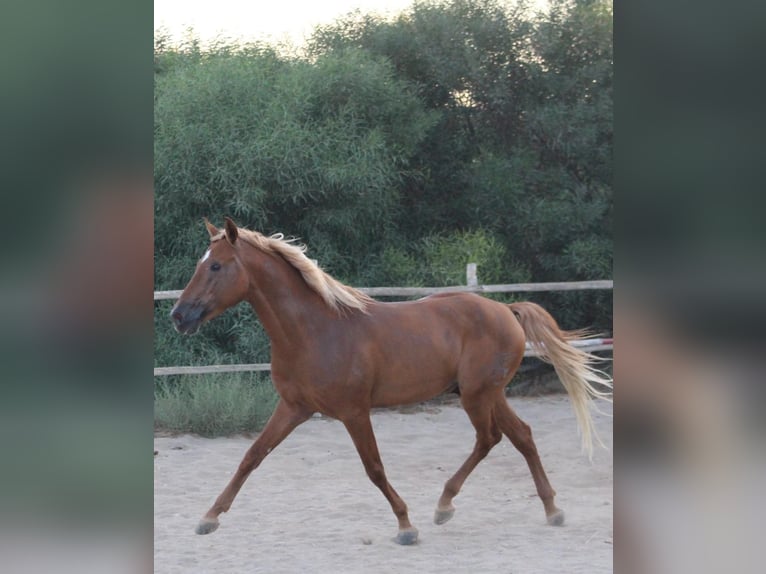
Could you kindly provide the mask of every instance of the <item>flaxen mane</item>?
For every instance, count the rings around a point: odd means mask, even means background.
[[[344,284],[335,279],[325,272],[305,255],[306,246],[302,245],[297,245],[288,240],[281,234],[276,234],[268,237],[258,232],[238,227],[238,237],[249,244],[265,252],[278,254],[286,261],[300,272],[307,285],[319,295],[333,310],[340,311],[355,309],[366,313],[368,304],[374,301],[371,297],[360,291]],[[222,238],[224,234],[213,238],[215,240]]]

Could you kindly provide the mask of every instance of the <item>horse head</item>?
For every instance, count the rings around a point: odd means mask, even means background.
[[[210,236],[211,243],[208,249],[198,261],[195,272],[171,311],[170,316],[177,331],[186,334],[193,334],[207,321],[240,302],[246,297],[249,284],[248,276],[239,256],[238,227],[227,216],[223,230],[219,230],[205,218],[205,224]]]

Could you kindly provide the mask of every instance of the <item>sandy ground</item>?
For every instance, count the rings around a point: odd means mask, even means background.
[[[594,413],[597,428],[609,450],[597,448],[592,465],[580,450],[574,415],[565,394],[535,398],[509,399],[519,416],[530,424],[547,474],[557,494],[557,505],[567,513],[564,527],[547,526],[543,509],[524,459],[505,438],[474,471],[455,500],[456,514],[450,522],[440,526],[433,524],[433,512],[444,483],[462,463],[472,449],[474,433],[467,417],[457,403],[426,407],[416,412],[382,411],[373,414],[373,424],[388,478],[408,505],[410,517],[420,534],[418,545],[403,547],[393,543],[397,523],[385,498],[369,480],[341,422],[317,417],[303,424],[278,447],[250,477],[216,532],[202,537],[193,533],[197,522],[225,486],[252,440],[244,437],[207,439],[187,435],[155,438],[154,551],[156,573],[428,573],[612,573],[612,418]],[[611,413],[611,406],[602,402],[601,409]]]

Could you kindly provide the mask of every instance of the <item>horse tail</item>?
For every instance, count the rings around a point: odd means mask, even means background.
[[[613,381],[607,374],[597,369],[592,365],[601,359],[570,344],[585,339],[588,334],[586,330],[565,331],[560,329],[554,318],[543,307],[531,302],[519,302],[508,305],[520,323],[532,348],[540,359],[552,365],[569,395],[579,427],[583,449],[592,460],[593,452],[593,436],[603,446],[593,426],[590,410],[592,400],[598,398],[611,402]],[[596,386],[606,387],[606,390],[599,390]]]

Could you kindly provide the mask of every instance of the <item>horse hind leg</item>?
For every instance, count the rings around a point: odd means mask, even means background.
[[[494,446],[500,442],[502,434],[492,415],[492,406],[487,395],[469,396],[462,394],[461,399],[464,408],[476,430],[476,438],[473,450],[469,456],[454,475],[446,482],[434,515],[434,522],[438,525],[446,523],[454,514],[455,508],[452,502],[454,498],[459,492],[468,476],[487,455]]]
[[[556,507],[554,501],[555,493],[548,480],[537,451],[529,425],[519,418],[510,406],[503,394],[494,406],[494,417],[503,433],[507,436],[519,452],[524,456],[533,478],[538,495],[543,503],[548,523],[557,526],[564,525],[564,512]]]

